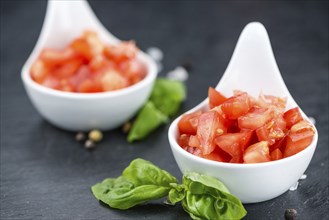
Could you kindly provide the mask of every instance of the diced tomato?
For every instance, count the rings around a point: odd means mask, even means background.
[[[31,75],[32,77],[36,82],[41,84],[45,79],[46,78],[49,71],[49,68],[47,67],[46,66],[42,60],[39,59],[33,63],[31,67]]]
[[[267,141],[269,145],[273,145],[276,141],[282,139],[285,135],[284,131],[279,127],[277,122],[273,119],[261,127],[256,129],[256,133],[259,140],[260,141]]]
[[[256,105],[263,108],[270,108],[274,110],[275,115],[278,115],[283,113],[285,109],[287,100],[287,98],[282,98],[274,96],[268,95],[264,95],[262,92],[259,96],[257,102],[256,100]]]
[[[209,154],[205,155],[201,155],[201,157],[206,159],[220,162],[229,162],[230,158],[229,160],[230,156],[225,155],[225,152],[220,152],[220,149],[218,148],[217,147],[214,151]]]
[[[57,65],[61,65],[67,62],[72,59],[76,58],[77,56],[77,55],[74,50],[73,50],[70,48],[65,48],[64,50],[48,49],[43,49],[40,54],[40,59],[44,61],[46,65],[48,65],[52,67]]]
[[[248,147],[244,153],[243,157],[244,163],[257,163],[266,162],[270,161],[271,158],[270,157],[268,144],[266,141],[262,141]]]
[[[101,55],[103,52],[104,46],[102,42],[100,40],[96,32],[92,31],[86,31],[83,33],[83,37],[86,41],[93,56]]]
[[[270,156],[272,161],[279,160],[283,158],[283,155],[280,149],[278,148],[276,149],[270,153]]]
[[[125,77],[127,77],[130,83],[130,84],[134,84],[144,78],[147,71],[147,67],[140,61],[136,59],[132,60],[131,59],[124,62],[120,65],[120,69]]]
[[[213,101],[218,93],[213,88],[209,88],[209,100],[210,110],[203,113],[198,112],[184,115],[178,123],[178,127],[181,135],[178,140],[181,146],[187,151],[195,155],[206,159],[224,162],[235,163],[259,163],[282,159],[297,153],[304,149],[312,142],[315,130],[309,121],[303,120],[297,108],[288,111],[284,114],[284,110],[286,103],[286,99],[261,94],[257,101],[246,93],[238,90],[234,90],[234,95],[226,100],[220,105],[219,102]],[[182,141],[182,135],[188,135],[188,139],[184,136],[184,141]]]
[[[78,87],[78,92],[83,93],[90,93],[101,92],[102,90],[102,88],[98,85],[91,79],[86,79],[80,83]]]
[[[199,116],[199,120],[197,130],[197,136],[199,140],[200,144],[200,147],[204,156],[212,152],[215,148],[214,139],[218,131],[222,132],[221,127],[223,127],[219,119],[219,114],[215,111],[211,111],[203,113]]]
[[[70,46],[72,49],[86,60],[89,62],[92,58],[93,56],[92,51],[91,51],[87,41],[86,40],[82,38],[78,38],[73,41]]]
[[[302,120],[296,124],[291,127],[290,132],[287,137],[287,140],[285,149],[284,153],[284,157],[288,157],[298,153],[299,152],[303,150],[308,146],[311,144],[315,132],[313,126],[308,122],[304,120]]]
[[[68,60],[68,61],[64,63],[55,70],[53,71],[53,75],[61,79],[63,78],[67,78],[75,74],[82,64],[82,60],[80,59],[71,59],[73,60]]]
[[[190,135],[184,134],[183,134],[179,136],[178,140],[178,144],[183,148],[184,148],[188,147],[189,139],[190,139]]]
[[[102,86],[103,91],[111,91],[121,89],[127,86],[128,84],[128,83],[127,79],[120,75],[120,73],[113,69],[110,69],[105,72],[101,78],[100,82]]]
[[[249,101],[247,93],[242,93],[241,95],[235,96],[232,97],[226,100],[221,106],[223,112],[227,117],[229,119],[236,119],[241,116],[247,113],[251,107]]]
[[[42,83],[43,86],[54,89],[59,90],[60,88],[60,83],[59,79],[55,77],[50,75],[51,76],[47,76],[45,80]]]
[[[239,117],[238,120],[238,125],[240,129],[249,129],[253,130],[258,128],[264,125],[273,118],[273,112],[271,109],[257,108],[253,108],[253,110],[252,110],[248,113]]]
[[[289,130],[294,124],[295,124],[301,121],[302,119],[303,121],[303,118],[300,112],[298,107],[294,107],[296,108],[293,108],[287,111],[283,114],[283,117],[286,122],[286,125]]]
[[[198,122],[198,116],[202,115],[201,114],[201,112],[199,111],[197,112],[196,112],[188,114],[184,114],[178,123],[178,127],[181,134],[186,134],[195,135],[196,133]]]
[[[252,133],[250,130],[250,132],[238,133],[230,133],[222,135],[214,139],[217,146],[230,155],[232,158],[231,162],[241,162],[242,158],[242,155],[244,150],[249,144]]]
[[[200,146],[200,142],[197,136],[193,135],[191,135],[189,139],[188,146],[195,147],[199,148]]]
[[[131,41],[127,42],[122,42],[118,44],[114,45],[111,45],[104,48],[104,55],[110,59],[112,59],[116,62],[120,62],[125,61],[129,59],[131,59],[135,57],[137,53],[137,48],[135,44],[135,42]]]
[[[209,103],[209,108],[211,109],[215,107],[220,105],[228,99],[219,92],[212,87],[209,87],[208,91]]]
[[[101,54],[100,54],[93,57],[88,65],[91,72],[96,72],[102,70],[102,69],[113,68],[115,67],[115,64],[111,61],[106,58]]]

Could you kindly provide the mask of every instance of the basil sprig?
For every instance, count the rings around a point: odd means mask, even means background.
[[[208,176],[192,172],[186,173],[183,177],[182,184],[178,184],[177,179],[166,171],[161,169],[150,162],[142,159],[134,159],[118,178],[108,178],[99,183],[95,184],[91,189],[95,197],[99,200],[113,208],[125,210],[139,204],[167,196],[170,203],[175,204],[181,202],[184,209],[189,214],[192,219],[242,219],[247,213],[239,199],[230,194],[229,190],[218,179]]]

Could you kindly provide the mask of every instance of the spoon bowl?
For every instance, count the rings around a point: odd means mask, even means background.
[[[292,156],[276,161],[254,164],[236,164],[213,161],[198,157],[187,152],[178,145],[177,140],[179,135],[178,124],[181,116],[173,121],[169,129],[168,136],[172,152],[177,163],[180,169],[183,173],[192,171],[214,176],[223,182],[228,188],[232,194],[236,196],[244,203],[253,203],[260,202],[272,199],[282,194],[298,181],[307,168],[311,160],[317,144],[318,138],[318,133],[316,129],[312,143],[304,150]],[[215,88],[226,96],[230,96],[235,88],[244,91],[253,96],[258,95],[261,91],[265,94],[273,95],[287,98],[287,109],[298,106],[289,92],[283,80],[275,60],[268,35],[263,25],[258,22],[252,22],[245,27],[240,36],[238,42],[228,66],[224,74]],[[208,110],[208,98],[186,113],[195,112],[201,110]],[[309,121],[305,113],[301,111],[302,116]]]
[[[133,116],[145,102],[150,94],[155,79],[157,74],[157,68],[155,62],[146,54],[140,51],[137,55],[137,59],[144,63],[147,69],[147,73],[144,79],[133,85],[120,90],[90,94],[82,93],[73,93],[55,90],[42,86],[32,80],[30,73],[30,68],[32,64],[37,58],[43,48],[61,48],[82,34],[86,30],[92,30],[98,33],[101,40],[107,44],[115,44],[121,41],[110,33],[106,29],[97,18],[88,4],[86,0],[74,1],[53,1],[49,0],[43,26],[39,38],[33,51],[23,67],[21,73],[22,80],[28,95],[35,107],[45,119],[56,126],[66,130],[77,131],[86,131],[95,128],[105,130],[114,128],[122,124]]]

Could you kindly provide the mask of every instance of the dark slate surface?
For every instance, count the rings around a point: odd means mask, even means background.
[[[264,2],[259,1],[245,2],[208,2],[130,1],[92,1],[91,5],[105,26],[121,39],[135,39],[142,50],[154,45],[164,51],[164,71],[160,75],[187,60],[194,65],[187,82],[188,98],[183,107],[182,111],[188,110],[206,97],[208,85],[214,86],[224,72],[242,28],[250,21],[261,21],[266,26],[270,36],[279,67],[290,91],[305,112],[316,119],[319,133],[319,142],[315,153],[307,172],[308,179],[301,181],[297,191],[290,191],[275,199],[263,203],[246,205],[248,213],[245,219],[283,219],[285,208],[294,208],[298,211],[299,219],[326,219],[329,205],[328,198],[328,1],[318,1],[282,2],[278,1]],[[168,125],[160,128],[149,138],[137,144],[128,144],[119,129],[105,133],[105,139],[94,152],[88,152],[74,140],[74,134],[56,128],[44,121],[30,103],[20,80],[20,70],[36,42],[45,13],[46,1],[1,1],[1,219],[190,219],[180,206],[168,207],[157,201],[125,211],[112,210],[98,203],[90,192],[90,186],[106,177],[119,175],[122,170],[132,159],[139,157],[150,160],[181,179],[181,174],[172,156],[167,138]]]

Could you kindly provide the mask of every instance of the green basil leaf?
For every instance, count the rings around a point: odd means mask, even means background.
[[[183,178],[183,184],[186,190],[184,200],[182,200],[182,205],[185,211],[189,213],[192,219],[240,219],[244,217],[247,213],[242,204],[240,200],[229,193],[226,187],[217,179],[218,183],[212,178],[207,176],[194,173],[187,173]]]
[[[175,183],[171,183],[173,184],[170,184],[172,188],[169,192],[168,199],[170,202],[170,203],[174,205],[175,204],[178,202],[182,201],[185,197],[185,189],[184,185],[180,185]]]
[[[142,159],[136,159],[123,171],[122,176],[115,179],[111,178],[106,179],[102,182],[92,186],[92,192],[97,199],[109,205],[110,207],[120,209],[127,209],[139,204],[152,200],[158,199],[168,195],[171,188],[170,184],[177,183],[177,179],[165,171],[149,162]]]
[[[154,106],[158,109],[164,114],[168,116],[172,116],[175,115],[178,111],[180,107],[182,101],[185,100],[186,96],[186,92],[185,85],[181,82],[175,80],[171,80],[163,78],[158,78],[155,82],[150,98],[150,99],[154,104]]]
[[[154,106],[152,102],[148,101],[140,111],[138,114],[136,119],[132,126],[132,127],[128,135],[128,142],[132,142],[136,140],[141,140],[162,124],[167,122],[169,118],[156,108]]]
[[[154,185],[161,186],[169,188],[171,188],[170,184],[173,183],[178,183],[177,179],[166,171],[161,169],[150,162],[139,158],[138,158],[134,160],[133,160],[127,168],[123,171],[122,176],[132,182],[136,185]]]

